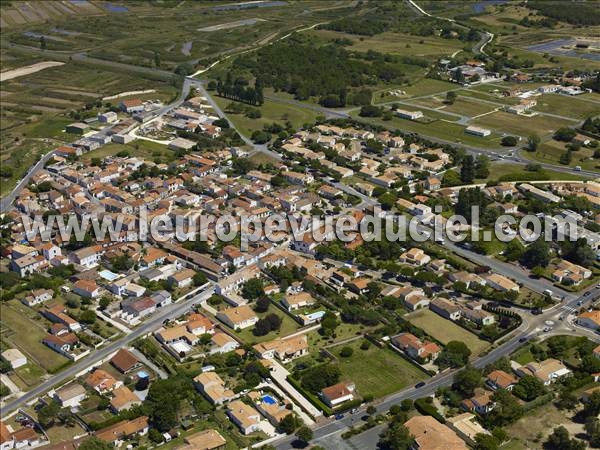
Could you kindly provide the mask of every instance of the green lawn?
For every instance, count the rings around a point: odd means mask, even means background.
[[[490,173],[488,177],[484,179],[477,179],[475,183],[484,183],[491,180],[498,180],[502,177],[510,176],[511,178],[523,176],[523,180],[534,172],[525,171],[524,166],[509,163],[497,162],[492,162],[490,165]],[[585,180],[589,178],[573,173],[568,173],[545,169],[536,173],[541,175],[540,180],[555,180],[574,181]],[[531,153],[524,153],[524,156],[529,156]]]
[[[42,380],[42,378],[45,374],[44,370],[33,362],[29,361],[27,364],[18,368],[14,371],[16,376],[24,383],[29,387],[39,384]]]
[[[425,379],[429,376],[388,348],[379,348],[372,343],[368,350],[360,350],[360,344],[364,341],[360,339],[348,344],[343,344],[329,349],[338,359],[338,364],[342,374],[342,380],[355,382],[357,391],[360,396],[370,395],[379,398],[400,390],[405,387]],[[339,356],[339,352],[346,346],[353,348],[352,356],[345,358]]]
[[[576,97],[572,97],[564,95],[554,94],[547,94],[536,98],[537,104],[534,110],[561,115],[574,118],[583,119],[592,116],[600,115],[600,103],[580,99]]]
[[[36,323],[28,317],[28,313],[25,306],[16,301],[11,302],[0,305],[1,317],[3,327],[9,328],[11,332],[2,335],[4,340],[10,342],[47,371],[51,371],[68,362],[68,359],[52,350],[41,342],[46,335],[44,328],[44,322]]]
[[[490,344],[480,339],[474,334],[466,330],[450,321],[443,318],[434,312],[428,309],[422,309],[405,316],[411,323],[423,329],[427,333],[444,344],[446,344],[451,341],[462,341],[467,345],[474,355],[478,354],[488,347]]]
[[[126,144],[111,143],[86,153],[84,157],[85,159],[102,158],[115,155],[122,151],[126,151],[133,157],[143,157],[150,160],[158,158],[162,161],[166,162],[171,161],[175,158],[174,152],[164,145],[140,139]]]
[[[408,96],[412,97],[428,95],[443,92],[450,90],[456,89],[460,86],[446,81],[432,79],[428,78],[425,78],[412,85],[402,88],[406,92]]]
[[[257,313],[258,318],[262,318],[267,315],[273,313],[277,314],[282,320],[281,328],[277,331],[273,331],[264,336],[256,336],[252,333],[253,327],[249,327],[236,333],[243,342],[249,344],[254,344],[271,340],[281,337],[284,337],[292,333],[298,329],[300,325],[288,315],[276,307],[272,305],[266,313]]]

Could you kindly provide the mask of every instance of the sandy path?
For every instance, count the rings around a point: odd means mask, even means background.
[[[42,70],[47,68],[64,65],[66,63],[54,61],[47,61],[38,63],[32,65],[10,70],[0,73],[0,82],[31,74]]]

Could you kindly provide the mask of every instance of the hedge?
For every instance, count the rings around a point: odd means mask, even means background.
[[[427,402],[427,398],[418,398],[414,403],[415,408],[423,415],[428,415],[433,417],[441,423],[445,424],[446,420],[437,410],[433,405]]]

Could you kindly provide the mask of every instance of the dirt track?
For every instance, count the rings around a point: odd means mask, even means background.
[[[0,73],[0,82],[27,75],[34,73],[47,68],[64,65],[66,63],[54,61],[46,61],[23,67],[6,71]]]

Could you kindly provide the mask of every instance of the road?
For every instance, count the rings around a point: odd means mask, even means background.
[[[208,299],[214,293],[214,286],[211,284],[191,299],[165,306],[129,334],[112,343],[93,352],[83,359],[73,364],[61,372],[53,376],[19,398],[8,403],[0,409],[0,414],[4,416],[27,403],[33,401],[54,387],[70,378],[102,361],[121,348],[126,347],[139,338],[159,328],[166,319],[173,319],[180,316],[200,303]]]
[[[544,333],[540,330],[548,320],[556,321],[559,316],[578,307],[578,302],[582,302],[584,306],[590,302],[600,297],[600,288],[591,288],[561,305],[536,316],[526,313],[522,324],[508,340],[481,357],[472,361],[472,365],[481,369],[502,357],[510,355],[523,344],[522,340],[538,336],[542,338],[566,333],[582,335],[600,343],[600,336],[586,331],[566,329],[566,325],[561,322],[557,322],[559,328],[552,333]],[[364,414],[366,408],[362,407],[356,414],[347,414],[340,420],[331,419],[327,422],[318,424],[313,429],[313,439],[311,443],[329,448],[352,448],[341,443],[341,434],[353,426],[362,423],[359,418]],[[441,373],[429,379],[424,386],[417,388],[413,386],[388,396],[376,405],[377,413],[385,413],[391,406],[400,404],[404,399],[416,399],[432,395],[441,387],[451,386],[456,370]],[[293,448],[292,444],[294,437],[287,436],[274,443],[277,449],[287,450]],[[377,434],[373,433],[371,445],[362,448],[374,448],[377,441]],[[587,291],[592,293],[586,295]]]

